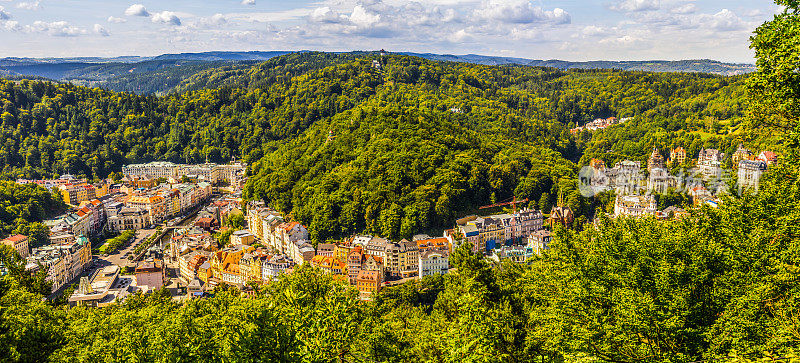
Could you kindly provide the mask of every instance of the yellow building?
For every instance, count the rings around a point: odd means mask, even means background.
[[[130,197],[126,203],[126,206],[131,207],[138,207],[147,210],[149,214],[151,224],[155,224],[164,220],[167,215],[167,206],[163,197],[155,195],[150,196],[136,196]]]
[[[78,205],[80,202],[90,200],[96,198],[95,187],[84,183],[79,184],[66,184],[59,187],[60,192],[65,203],[71,205]]]

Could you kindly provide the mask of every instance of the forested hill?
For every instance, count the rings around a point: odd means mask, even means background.
[[[728,128],[735,128],[742,114],[739,102],[729,96],[740,91],[743,79],[699,74],[628,72],[604,70],[559,70],[551,68],[488,66],[430,61],[413,57],[394,55],[381,58],[381,70],[372,66],[377,56],[335,56],[312,53],[280,57],[241,73],[225,69],[207,74],[195,84],[225,84],[224,88],[198,90],[162,97],[146,97],[67,85],[28,81],[0,83],[0,97],[3,101],[0,159],[4,178],[35,177],[67,172],[102,178],[127,163],[160,160],[179,162],[226,161],[235,156],[251,163],[251,176],[245,195],[266,200],[309,226],[315,241],[361,229],[396,238],[433,227],[450,226],[453,218],[472,211],[478,206],[515,195],[535,201],[531,205],[548,211],[560,189],[578,214],[588,214],[593,208],[575,192],[575,170],[585,148],[603,147],[587,135],[571,137],[568,129],[598,117],[634,117],[644,128],[652,122],[679,126],[687,123],[687,115],[708,115],[725,122]],[[719,138],[706,138],[709,143],[719,142]]]
[[[308,51],[252,51],[246,52],[212,51],[213,52],[168,54],[147,57],[129,56],[108,58],[90,57],[60,58],[0,58],[0,76],[12,79],[40,77],[65,82],[139,94],[163,94],[202,87],[204,82],[196,82],[207,77],[200,72],[223,67],[241,74],[247,73],[252,65],[287,54],[300,55]],[[660,72],[699,72],[726,75],[746,74],[754,70],[754,65],[726,63],[710,60],[654,61],[606,61],[574,62],[558,60],[536,60],[507,57],[476,55],[450,55],[401,52],[401,54],[432,60],[458,62],[487,65],[547,66],[562,69],[615,69]],[[332,65],[337,60],[352,60],[360,57],[379,54],[375,52],[354,51],[342,53],[326,53],[325,59],[331,61],[324,66]],[[210,79],[209,87],[222,85],[217,79]]]

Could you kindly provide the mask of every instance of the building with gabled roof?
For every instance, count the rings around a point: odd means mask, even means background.
[[[379,292],[382,284],[383,280],[382,272],[378,271],[368,270],[360,270],[357,275],[355,284],[360,293],[361,298],[367,299],[371,298],[372,294]]]
[[[2,240],[0,240],[0,244],[6,245],[10,247],[15,250],[19,254],[20,258],[25,259],[29,256],[29,245],[27,236],[16,234],[18,235],[13,235]]]

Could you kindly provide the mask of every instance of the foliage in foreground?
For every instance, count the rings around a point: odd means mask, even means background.
[[[796,165],[784,165],[773,170],[760,193],[726,201],[720,209],[702,208],[683,220],[665,222],[653,220],[601,219],[596,225],[581,232],[560,230],[550,252],[528,265],[505,263],[494,269],[463,245],[452,256],[457,273],[387,289],[370,302],[358,302],[355,290],[312,268],[303,266],[280,281],[267,286],[259,297],[247,298],[230,291],[217,291],[216,296],[177,305],[162,292],[147,297],[138,295],[117,306],[100,309],[77,308],[69,310],[43,302],[40,296],[12,278],[4,278],[0,295],[0,357],[7,361],[175,361],[179,360],[286,361],[475,361],[487,362],[530,361],[624,361],[680,362],[723,357],[757,358],[790,354],[799,348],[797,317],[800,312],[800,268],[800,246],[797,228],[800,222],[800,172]]]

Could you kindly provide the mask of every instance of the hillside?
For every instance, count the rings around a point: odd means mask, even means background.
[[[570,136],[569,129],[598,117],[636,117],[632,123],[643,130],[665,124],[673,130],[701,130],[693,120],[708,114],[734,130],[741,121],[742,79],[699,74],[630,72],[601,70],[559,70],[550,68],[486,66],[453,62],[445,63],[398,55],[383,57],[381,70],[373,67],[376,56],[354,54],[306,53],[283,56],[249,68],[204,70],[185,87],[198,89],[159,98],[38,82],[2,83],[4,105],[2,137],[7,140],[0,150],[0,160],[5,177],[35,177],[68,171],[90,177],[104,177],[127,163],[155,160],[182,162],[225,162],[235,156],[251,164],[246,197],[263,199],[308,225],[316,241],[360,230],[400,238],[424,230],[449,226],[454,218],[474,211],[478,206],[515,196],[531,199],[530,206],[549,210],[561,190],[577,214],[592,216],[594,202],[578,195],[574,175],[584,152],[623,145],[619,156],[637,157],[651,146],[643,136],[637,145],[631,140],[601,140],[591,135]],[[701,145],[727,147],[733,143],[728,129],[719,129],[716,137],[705,139]]]
[[[162,94],[174,91],[179,92],[198,89],[197,80],[206,78],[199,72],[222,67],[244,73],[253,64],[291,53],[299,55],[307,52],[270,51],[266,52],[217,52],[165,54],[151,57],[129,56],[108,58],[90,57],[58,58],[20,58],[10,57],[0,59],[0,75],[8,77],[20,76],[39,77],[114,90],[139,94]],[[401,54],[432,60],[488,65],[516,65],[559,68],[563,70],[572,69],[613,69],[658,72],[698,72],[725,75],[735,75],[754,71],[753,65],[724,63],[711,60],[661,61],[609,61],[575,62],[552,60],[547,61],[504,57],[473,55],[443,55],[437,54],[401,52]],[[354,59],[361,56],[378,54],[374,52],[351,52],[347,53],[327,53],[327,60],[340,59]],[[222,83],[213,82],[209,85],[217,87]]]

